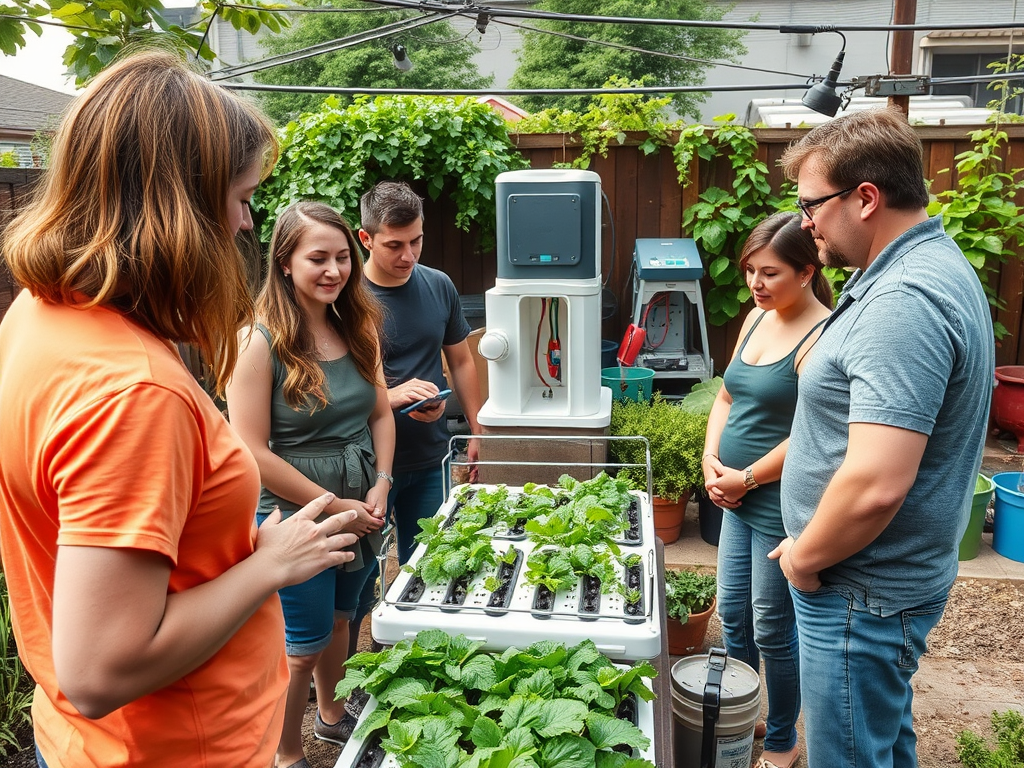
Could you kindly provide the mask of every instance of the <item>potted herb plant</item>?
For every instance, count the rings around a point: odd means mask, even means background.
[[[665,603],[668,647],[670,655],[688,655],[699,652],[703,645],[709,619],[715,607],[717,584],[715,574],[701,573],[689,569],[677,570],[668,569],[665,573]]]
[[[706,414],[685,409],[656,393],[649,403],[630,400],[617,401],[613,404],[610,433],[616,436],[643,436],[650,443],[653,499],[656,532],[666,544],[674,542],[680,534],[685,506],[694,488],[704,484],[701,463],[707,420]],[[611,449],[615,462],[645,465],[646,455],[640,441],[612,441]],[[635,489],[646,489],[646,470],[642,467],[623,467],[618,476],[628,480]]]

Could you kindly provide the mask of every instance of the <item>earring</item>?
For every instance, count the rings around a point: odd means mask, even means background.
[[[291,272],[289,271],[283,271],[283,274],[285,278],[291,277]]]
[[[805,288],[807,284],[806,280],[805,282],[802,282],[801,285],[802,288]]]

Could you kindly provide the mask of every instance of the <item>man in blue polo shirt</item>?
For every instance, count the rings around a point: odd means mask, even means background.
[[[798,402],[781,483],[783,520],[789,536],[775,552],[791,585],[798,624],[806,738],[809,768],[910,768],[917,765],[911,710],[911,682],[928,633],[940,618],[957,571],[957,545],[967,525],[975,479],[980,466],[992,388],[994,364],[993,331],[986,297],[972,267],[942,227],[941,217],[928,218],[920,141],[899,111],[888,109],[853,113],[815,128],[783,155],[786,176],[797,181],[800,208],[826,265],[855,268],[800,380]]]

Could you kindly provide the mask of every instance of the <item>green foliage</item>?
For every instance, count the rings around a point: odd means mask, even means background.
[[[705,260],[705,267],[714,284],[705,297],[705,308],[709,322],[717,325],[724,324],[739,314],[743,304],[750,299],[750,292],[737,265],[742,246],[750,232],[759,222],[778,209],[783,201],[772,193],[768,180],[769,167],[758,157],[757,139],[749,128],[731,124],[736,115],[714,117],[716,127],[693,125],[683,129],[673,150],[680,181],[685,187],[689,182],[690,164],[695,157],[707,163],[724,156],[728,160],[735,175],[730,190],[711,186],[699,195],[699,201],[683,212],[683,230],[697,241]]]
[[[11,0],[14,4],[0,7],[0,35],[0,52],[13,57],[25,44],[25,31],[41,35],[42,27],[35,19],[51,21],[67,25],[74,39],[64,52],[63,61],[78,86],[84,85],[110,63],[122,48],[132,43],[149,44],[156,42],[211,61],[215,58],[212,49],[204,42],[200,46],[209,16],[217,15],[235,28],[253,33],[264,27],[276,33],[288,24],[287,18],[272,5],[256,0],[246,3],[247,8],[226,7],[215,0],[203,0],[195,7],[200,23],[186,28],[170,23],[166,17],[166,10],[161,0]]]
[[[634,81],[644,80],[653,85],[696,85],[703,82],[705,72],[712,65],[692,60],[735,60],[746,51],[740,42],[744,33],[732,30],[633,24],[591,24],[537,20],[531,25],[543,30],[668,54],[661,56],[610,47],[540,32],[524,32],[518,67],[510,82],[512,88],[598,88],[613,74]],[[722,19],[726,9],[705,0],[542,0],[536,6],[537,10],[603,16],[715,20]],[[519,100],[526,108],[536,111],[552,106],[583,112],[586,108],[586,96],[522,96]],[[673,108],[681,115],[698,116],[698,105],[706,98],[705,94],[687,93],[673,96]]]
[[[29,712],[32,702],[32,692],[29,679],[18,656],[13,635],[8,590],[4,573],[0,570],[0,756],[6,756],[10,747],[16,752],[22,747],[17,738],[17,731],[32,722]]]
[[[472,58],[480,49],[470,38],[457,32],[449,21],[441,21],[355,46],[265,70],[254,75],[259,83],[286,85],[431,89],[488,87],[494,78],[481,76]],[[366,13],[303,13],[289,31],[265,39],[262,44],[270,54],[282,54],[376,29],[417,15],[404,11],[386,11],[379,6],[356,0],[333,0],[325,4],[338,9],[367,9]],[[305,112],[317,110],[324,96],[313,94],[263,94],[261,101],[268,114],[282,124]],[[404,72],[395,67],[390,47],[398,42],[404,45],[414,66],[412,70]],[[302,4],[316,7],[324,4],[318,0],[305,0]],[[348,100],[342,97],[339,103],[347,105]]]
[[[689,570],[669,570],[665,572],[666,615],[683,623],[687,622],[690,615],[702,612],[710,608],[716,594],[717,582],[714,574],[704,574]]]
[[[444,527],[444,517],[425,518],[418,521],[422,530],[416,537],[416,541],[427,545],[427,551],[417,562],[414,571],[427,585],[443,584],[466,575],[472,575],[485,566],[493,568],[497,566],[497,559],[488,536],[479,534],[488,522],[486,512],[479,510],[468,510],[462,509],[452,525]]]
[[[680,408],[691,413],[702,415],[707,420],[723,382],[722,377],[717,376],[706,380],[699,381],[692,386],[690,391],[679,403]]]
[[[993,711],[991,718],[992,728],[996,737],[995,748],[990,748],[986,740],[971,731],[962,731],[957,738],[957,757],[966,768],[1024,768],[1024,716],[1019,712],[1010,710],[1002,713]]]
[[[607,157],[608,147],[612,141],[622,144],[626,139],[625,131],[648,132],[648,137],[639,146],[640,151],[648,155],[658,151],[659,147],[669,144],[669,132],[678,126],[667,122],[667,108],[672,98],[656,98],[643,94],[607,94],[593,97],[586,112],[581,113],[566,109],[550,108],[533,114],[511,125],[510,130],[519,133],[565,133],[579,135],[583,145],[580,156],[570,163],[554,163],[555,167],[588,168],[594,154]],[[637,87],[643,85],[643,81],[632,81],[613,75],[602,87]]]
[[[677,500],[686,492],[703,484],[701,462],[707,425],[707,414],[689,411],[655,393],[650,403],[627,400],[613,402],[610,431],[613,436],[645,436],[650,444],[653,491],[656,495],[671,501]],[[616,462],[644,464],[646,460],[645,451],[639,441],[611,441],[611,450]],[[638,467],[625,467],[619,470],[618,477],[627,481],[635,488],[646,489],[646,470]]]
[[[19,163],[17,153],[13,150],[9,150],[4,152],[0,152],[0,167],[14,168],[19,166]]]
[[[1000,265],[1012,258],[1018,258],[1012,247],[1024,247],[1024,210],[1015,202],[1017,194],[1024,190],[1024,169],[1002,171],[1007,135],[997,126],[971,132],[972,148],[955,157],[959,183],[956,188],[938,194],[928,208],[929,215],[942,214],[944,229],[955,241],[976,271],[991,305],[999,309],[1005,308],[1005,302],[999,297],[992,278],[997,275]],[[1001,323],[995,323],[995,337],[999,339],[1009,333]]]
[[[346,662],[348,672],[337,688],[338,697],[347,696],[359,686],[378,699],[378,706],[354,732],[357,739],[384,730],[383,747],[403,766],[464,766],[468,768],[495,768],[515,766],[543,768],[652,767],[648,761],[631,760],[610,750],[619,745],[646,750],[651,742],[636,726],[614,717],[619,705],[629,693],[648,702],[655,696],[643,678],[653,678],[657,672],[646,660],[622,670],[600,653],[590,639],[572,647],[550,641],[540,641],[523,650],[513,647],[499,654],[480,652],[483,643],[432,629],[378,653],[358,653]]]
[[[295,200],[318,199],[339,209],[353,225],[359,219],[358,197],[380,179],[401,179],[425,184],[428,196],[436,200],[444,190],[457,206],[456,225],[467,230],[474,221],[486,232],[493,232],[495,218],[494,185],[498,173],[527,166],[525,159],[514,149],[499,113],[472,98],[406,97],[361,98],[345,109],[335,97],[328,97],[319,110],[303,115],[280,131],[281,157],[270,178],[263,184],[253,202],[254,214],[262,222],[262,240],[268,241],[277,214]]]

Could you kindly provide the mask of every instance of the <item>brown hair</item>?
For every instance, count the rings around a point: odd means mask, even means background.
[[[246,284],[244,263],[230,228],[227,200],[232,180],[257,165],[266,173],[276,160],[277,144],[272,127],[258,109],[192,71],[177,55],[162,50],[131,54],[102,73],[73,104],[56,134],[50,166],[31,205],[7,228],[3,250],[15,280],[46,302],[112,306],[162,338],[196,345],[212,365],[218,391],[222,391],[237,358],[237,329],[253,317],[253,302]]]
[[[763,221],[754,228],[744,244],[739,261],[739,266],[741,273],[745,272],[747,263],[755,253],[767,247],[783,261],[798,272],[809,266],[813,267],[812,286],[815,297],[828,308],[832,308],[834,297],[832,286],[822,270],[822,265],[812,234],[802,228],[802,218],[799,213],[783,212],[774,215]]]
[[[297,302],[292,281],[284,278],[283,269],[292,256],[302,236],[313,224],[320,223],[341,231],[348,242],[351,254],[351,273],[328,315],[328,320],[347,344],[357,369],[364,379],[375,385],[384,385],[378,380],[377,369],[380,358],[378,333],[383,317],[381,307],[364,282],[361,252],[351,229],[339,213],[329,206],[318,202],[295,202],[282,212],[275,223],[269,250],[267,279],[257,299],[257,314],[271,332],[271,347],[287,371],[283,392],[286,402],[295,409],[306,406],[313,397],[322,405],[328,404],[324,373],[316,358],[315,340],[306,318]]]
[[[914,210],[926,207],[929,201],[923,170],[921,141],[902,113],[896,108],[889,107],[855,112],[829,121],[813,129],[798,142],[787,149],[781,160],[785,175],[794,181],[803,165],[812,155],[819,164],[819,169],[837,189],[845,189],[869,181],[885,194],[886,206],[900,210]]]
[[[423,217],[423,201],[405,182],[381,181],[363,194],[360,201],[361,228],[373,237],[384,226],[399,228],[404,227]]]

